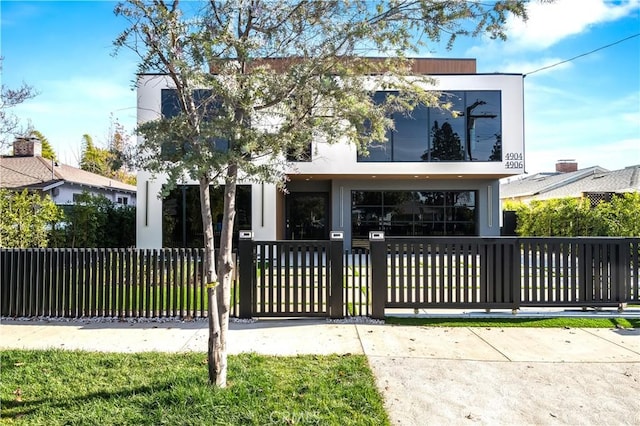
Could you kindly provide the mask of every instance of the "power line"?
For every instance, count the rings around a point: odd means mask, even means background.
[[[640,36],[640,32],[625,38],[601,47],[595,49],[585,53],[576,56],[569,59],[558,62],[535,70],[524,74],[525,76],[563,64],[574,60],[591,54],[596,52],[613,46],[633,38]]]

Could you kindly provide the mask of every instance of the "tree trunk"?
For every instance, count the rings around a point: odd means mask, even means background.
[[[209,189],[210,183],[208,176],[202,176],[199,180],[200,201],[204,238],[205,253],[204,264],[206,273],[208,312],[209,337],[208,344],[208,364],[209,380],[210,384],[215,384],[221,387],[226,386],[226,361],[223,374],[222,363],[219,357],[221,342],[221,330],[218,309],[218,301],[216,295],[218,291],[215,258],[214,236]]]
[[[218,262],[219,280],[220,281],[217,294],[217,301],[220,330],[220,344],[217,348],[216,357],[220,364],[220,369],[218,381],[226,385],[227,369],[227,339],[229,324],[230,302],[232,280],[235,267],[232,250],[233,234],[236,208],[235,208],[237,173],[237,166],[229,165],[225,181],[224,194],[224,206],[223,219],[220,242],[220,254]]]

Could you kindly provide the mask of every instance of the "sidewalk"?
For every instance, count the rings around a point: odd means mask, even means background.
[[[394,425],[455,424],[471,423],[488,424],[640,424],[640,414],[637,397],[640,393],[640,330],[622,329],[445,328],[402,326],[360,323],[332,323],[325,320],[292,319],[286,320],[262,319],[253,323],[231,323],[229,335],[229,353],[254,352],[271,355],[320,354],[363,354],[367,356]],[[0,326],[0,348],[56,348],[119,352],[158,351],[206,351],[208,333],[206,321],[180,322],[151,322],[39,321],[3,320]]]

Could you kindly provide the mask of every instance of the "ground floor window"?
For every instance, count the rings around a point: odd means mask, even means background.
[[[329,226],[330,222],[329,203],[329,193],[321,192],[292,192],[286,196],[286,239],[291,240],[324,240],[329,238]]]
[[[399,237],[456,235],[461,236],[477,236],[477,208],[476,203],[477,195],[476,191],[352,191],[351,195],[352,203],[352,238],[368,238],[370,231],[384,231],[386,235]]]
[[[174,189],[163,201],[163,247],[203,247],[204,243],[200,204],[199,188],[195,185],[183,185]],[[238,229],[251,230],[251,185],[238,185],[236,197],[236,214],[234,226],[234,235],[237,239]],[[211,209],[214,225],[214,234],[216,247],[219,247],[219,239],[222,221],[223,205],[223,187],[210,188]]]

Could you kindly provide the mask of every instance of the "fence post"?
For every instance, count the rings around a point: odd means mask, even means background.
[[[369,235],[371,260],[371,270],[372,276],[371,280],[372,286],[372,318],[377,319],[384,319],[384,314],[387,296],[387,253],[384,231],[371,231]]]
[[[614,284],[615,288],[615,301],[618,302],[618,310],[622,311],[630,294],[630,250],[632,246],[630,239],[626,238],[617,242],[616,247],[615,266],[617,270],[617,282]]]
[[[511,249],[512,253],[511,264],[511,278],[510,276],[512,295],[512,313],[516,314],[522,302],[522,252],[520,240],[519,238],[513,238]]]
[[[251,318],[253,302],[252,298],[253,294],[253,277],[254,273],[253,244],[253,231],[239,231],[238,256],[239,291],[239,310],[238,314],[239,318]]]
[[[344,235],[342,231],[331,231],[330,236],[330,309],[329,313],[331,319],[339,319],[344,318],[344,294],[343,281],[344,277],[343,246]]]

